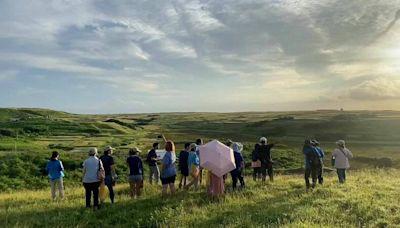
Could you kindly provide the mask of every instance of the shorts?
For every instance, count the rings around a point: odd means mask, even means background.
[[[143,180],[143,176],[141,175],[130,175],[128,179],[130,183],[131,182],[136,183],[144,181]]]
[[[162,183],[162,185],[171,184],[175,182],[176,176],[176,175],[173,176],[164,178],[162,177],[160,178]]]

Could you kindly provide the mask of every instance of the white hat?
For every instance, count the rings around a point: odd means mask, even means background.
[[[261,137],[259,141],[261,142],[259,143],[263,142],[267,143],[267,138],[265,137]]]
[[[339,146],[345,147],[345,141],[343,140],[339,140],[335,143]]]

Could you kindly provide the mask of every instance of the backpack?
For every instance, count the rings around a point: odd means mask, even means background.
[[[307,158],[310,163],[310,165],[315,166],[313,167],[321,165],[321,160],[318,153],[315,149],[313,149],[313,153],[308,154]]]

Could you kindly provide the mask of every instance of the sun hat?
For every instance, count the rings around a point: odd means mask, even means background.
[[[232,147],[233,151],[238,152],[240,153],[243,149],[243,145],[242,144],[238,142],[234,142],[232,145]]]
[[[115,150],[116,149],[112,147],[108,145],[108,147],[107,145],[104,149],[104,152],[109,151]]]
[[[345,147],[345,141],[343,140],[338,140],[336,143],[338,146]]]
[[[89,156],[93,156],[97,154],[97,148],[95,147],[91,148],[90,148],[89,152]]]
[[[130,149],[131,151],[139,153],[142,152],[139,148],[138,150],[138,147],[134,147]]]
[[[191,143],[189,147],[189,149],[190,151],[198,146],[197,145],[196,143]]]

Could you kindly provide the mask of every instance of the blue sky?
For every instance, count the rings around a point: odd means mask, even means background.
[[[249,111],[305,110],[331,108],[360,109],[400,109],[400,23],[396,22],[400,15],[400,0],[377,1],[373,0],[315,0],[299,1],[255,0],[181,1],[153,0],[149,1],[129,0],[110,1],[106,0],[0,0],[0,107],[42,107],[78,113],[123,113],[189,111],[216,111],[220,112]]]

